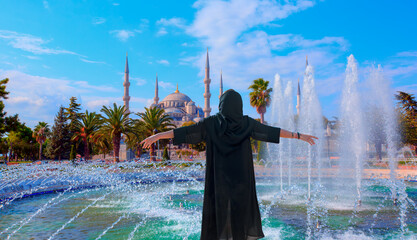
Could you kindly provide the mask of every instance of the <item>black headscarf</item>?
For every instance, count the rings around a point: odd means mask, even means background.
[[[217,113],[218,123],[216,127],[217,134],[217,141],[215,141],[216,145],[221,149],[221,151],[226,153],[230,152],[230,146],[238,145],[245,139],[249,136],[250,132],[250,128],[248,128],[248,118],[243,115],[243,104],[242,99],[240,94],[232,89],[230,89],[223,93],[220,98],[219,107],[219,113]]]

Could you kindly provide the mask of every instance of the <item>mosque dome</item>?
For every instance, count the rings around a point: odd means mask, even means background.
[[[191,99],[186,95],[182,93],[178,92],[174,92],[165,97],[161,102],[176,101],[185,103],[191,101]]]
[[[160,103],[164,108],[168,108],[177,107],[175,108],[181,107],[185,107],[187,103],[191,102],[191,99],[186,95],[180,92],[179,93],[178,86],[177,84],[177,88],[175,92],[170,94],[163,99]]]

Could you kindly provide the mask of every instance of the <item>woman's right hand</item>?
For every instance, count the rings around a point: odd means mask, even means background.
[[[310,144],[310,145],[314,145],[315,143],[315,139],[318,140],[318,138],[314,136],[305,134],[300,134],[300,138],[299,139],[304,141]]]

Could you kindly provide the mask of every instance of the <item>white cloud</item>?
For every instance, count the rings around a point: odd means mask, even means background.
[[[32,56],[28,55],[24,57],[28,57],[26,58],[33,60],[39,60],[40,58],[36,56]]]
[[[174,87],[175,86],[171,83],[170,82],[158,81],[158,86],[159,86],[165,89],[173,89]]]
[[[43,1],[43,5],[45,9],[49,9],[49,5],[48,1],[44,0]]]
[[[417,61],[413,62],[404,63],[404,65],[392,64],[392,63],[385,66],[384,69],[384,74],[389,77],[391,78],[398,77],[409,77],[413,75],[417,75]]]
[[[132,30],[123,29],[119,30],[113,30],[109,33],[113,35],[121,41],[126,41],[130,38],[135,36],[135,33],[141,33],[146,30],[149,26],[149,20],[147,19],[140,19],[140,21],[137,28]]]
[[[10,92],[9,99],[5,100],[6,110],[10,115],[18,113],[21,119],[32,127],[39,121],[44,121],[52,123],[59,106],[68,104],[68,99],[72,96],[76,96],[81,103],[88,95],[93,99],[98,98],[90,95],[93,94],[119,92],[121,89],[115,89],[111,87],[92,85],[84,81],[74,81],[30,75],[16,70],[10,70],[8,71],[0,70],[0,79],[9,78],[9,82],[6,90]]]
[[[156,24],[164,26],[173,26],[179,28],[184,28],[186,27],[185,23],[185,19],[174,17],[175,18],[165,19],[167,18],[162,18],[156,22]]]
[[[129,38],[134,36],[135,35],[133,31],[127,30],[113,30],[109,32],[111,33],[109,34],[112,34],[121,41],[127,41]]]
[[[138,29],[135,30],[136,32],[141,33],[149,27],[149,20],[147,19],[140,19],[140,23],[139,24]]]
[[[186,28],[185,19],[181,18],[173,17],[175,18],[165,19],[167,18],[162,18],[155,23],[159,26],[160,26],[158,32],[157,31],[157,36],[162,36],[167,34],[168,32],[167,28],[173,28],[184,29]]]
[[[114,6],[119,6],[121,4],[114,2],[116,3],[111,4]]]
[[[101,17],[96,17],[94,18],[93,18],[92,22],[94,25],[98,25],[102,24],[106,22],[106,19]]]
[[[212,47],[217,47],[226,46],[235,42],[242,32],[258,25],[270,23],[270,22],[288,17],[290,14],[304,10],[314,5],[313,1],[295,1],[294,3],[286,1],[282,4],[280,2],[265,0],[267,1],[255,0],[248,1],[246,0],[232,0],[230,1],[197,1],[194,5],[198,10],[196,17],[191,26],[186,29],[189,34],[202,39],[205,44]]]
[[[65,54],[80,55],[78,54],[67,50],[59,49],[46,48],[44,45],[51,41],[46,41],[41,38],[37,37],[27,34],[18,33],[13,31],[4,30],[0,30],[0,38],[8,41],[8,44],[15,48],[30,52],[36,54]]]
[[[120,104],[124,103],[122,102],[122,98],[112,97],[101,97],[93,96],[95,97],[85,96],[87,97],[83,97],[84,103],[87,109],[91,110],[89,111],[94,111],[99,112],[103,106],[109,106],[114,103]]]
[[[108,92],[119,92],[120,90],[113,87],[103,85],[99,85],[99,86],[89,84],[87,81],[75,81],[74,84],[78,89],[82,89],[82,91],[86,91],[91,90],[95,91]]]
[[[343,50],[347,49],[349,45],[347,41],[342,37],[324,37],[321,39],[312,40],[310,39],[306,39],[300,35],[290,34],[280,34],[278,35],[271,35],[267,36],[270,46],[271,44],[271,49],[276,50],[280,50],[291,47],[304,48],[308,48],[324,46],[338,46]]]
[[[148,104],[150,101],[153,102],[153,99],[149,99],[136,97],[131,97],[130,102],[137,103]]]
[[[82,58],[79,59],[82,61],[88,63],[103,64],[107,64],[105,62],[99,61],[94,61]]]
[[[399,57],[417,57],[417,51],[404,51],[406,52],[401,52],[396,55]]]
[[[407,51],[398,53],[393,57],[389,58],[387,62],[382,64],[383,66],[384,71],[384,75],[385,75],[391,78],[400,78],[409,77],[415,75],[417,75],[417,51]]]
[[[158,36],[162,36],[167,34],[168,33],[167,30],[163,27],[162,27],[158,30],[157,35]]]
[[[136,81],[136,85],[139,86],[145,85],[147,82],[146,80],[141,78],[135,77],[129,77],[129,79],[134,81],[135,83]],[[124,81],[124,78],[123,79]]]
[[[214,87],[218,84],[220,69],[224,71],[223,78],[225,87],[246,91],[252,80],[261,77],[272,80],[276,72],[286,78],[296,79],[302,77],[305,65],[305,56],[308,55],[311,63],[319,68],[315,72],[320,73],[326,69],[331,69],[326,78],[337,78],[339,66],[331,66],[337,58],[344,54],[348,46],[348,42],[342,37],[325,36],[317,39],[307,39],[300,35],[294,34],[271,34],[264,30],[259,30],[259,26],[279,24],[279,20],[286,18],[290,15],[314,6],[314,1],[283,1],[261,0],[233,0],[229,1],[197,1],[193,6],[198,9],[192,24],[185,27],[186,33],[198,39],[203,46],[209,47],[211,75]],[[196,56],[184,56],[179,63],[193,65],[200,69],[200,76],[204,75],[204,68],[206,55],[205,51]]]
[[[157,60],[156,62],[163,65],[169,65],[170,64],[168,60],[162,59],[161,60]]]
[[[102,108],[104,106],[112,106],[113,102],[119,105],[123,105],[124,103],[122,99],[122,97],[97,97],[85,96],[87,97],[83,97],[84,104],[90,111],[94,111],[99,112]],[[131,96],[130,103],[130,108],[131,112],[137,112],[136,108],[135,108],[131,105],[138,106],[136,105],[145,106],[149,106],[153,101],[153,99],[149,99]],[[142,109],[140,106],[138,109]]]

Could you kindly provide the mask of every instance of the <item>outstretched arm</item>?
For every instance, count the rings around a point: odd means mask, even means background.
[[[148,148],[152,145],[151,144],[161,139],[167,139],[172,138],[174,137],[174,133],[173,130],[169,130],[169,131],[159,133],[151,136],[143,140],[140,144],[144,145],[143,146],[143,148]]]
[[[280,133],[280,137],[285,138],[292,138],[299,139],[308,143],[311,145],[313,145],[315,144],[315,140],[313,139],[318,139],[317,137],[305,134],[298,133],[296,132],[292,132],[282,129],[281,129]]]

